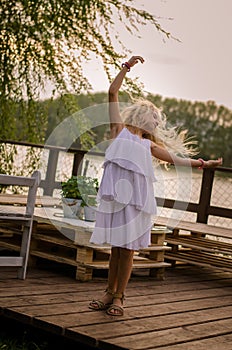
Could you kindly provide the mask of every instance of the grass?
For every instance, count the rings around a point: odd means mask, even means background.
[[[47,341],[43,340],[32,339],[31,334],[30,336],[29,332],[25,331],[21,334],[17,334],[17,331],[15,334],[15,329],[13,334],[10,334],[6,331],[2,331],[1,329],[0,336],[0,350],[43,350],[52,349],[49,346]]]
[[[78,349],[85,350],[92,350],[93,348],[78,343],[57,335],[51,334],[35,328],[28,326],[22,324],[18,322],[4,317],[0,317],[0,350],[59,350],[67,349],[70,350]]]
[[[1,326],[0,331],[0,350],[47,350],[52,348],[49,343],[49,338],[46,337],[45,334],[41,334],[41,332],[36,332],[36,330],[21,324],[15,321],[4,317],[0,317],[0,322]]]

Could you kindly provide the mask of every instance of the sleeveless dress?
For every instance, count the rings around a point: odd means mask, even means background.
[[[107,149],[105,155],[105,160],[103,166],[104,170],[97,197],[99,203],[96,215],[95,227],[90,239],[90,243],[101,244],[107,243],[112,246],[121,247],[134,250],[138,250],[149,246],[150,242],[150,232],[152,225],[152,217],[156,212],[156,203],[154,193],[153,182],[156,180],[154,176],[154,170],[152,164],[152,157],[150,149],[150,140],[142,139],[137,135],[132,134],[125,126]]]

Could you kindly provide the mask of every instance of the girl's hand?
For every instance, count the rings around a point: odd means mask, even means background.
[[[142,63],[144,63],[144,61],[143,57],[139,56],[133,56],[127,61],[130,66],[131,67],[132,67],[140,61]]]
[[[212,160],[204,161],[204,166],[202,167],[207,168],[212,168],[216,167],[220,165],[222,165],[222,158],[218,158],[217,160]]]

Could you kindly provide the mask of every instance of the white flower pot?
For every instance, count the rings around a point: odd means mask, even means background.
[[[76,218],[78,217],[81,206],[82,200],[80,199],[66,198],[62,198],[62,202],[64,217],[69,218]]]
[[[86,206],[84,208],[84,215],[85,221],[92,221],[92,222],[96,220],[96,209],[97,209],[96,207]]]

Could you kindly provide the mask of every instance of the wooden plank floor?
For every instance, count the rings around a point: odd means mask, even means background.
[[[105,287],[106,278],[95,277],[91,282],[79,282],[66,274],[38,269],[29,269],[26,281],[18,280],[14,269],[0,268],[0,314],[6,317],[47,331],[80,342],[86,346],[104,350],[134,349],[141,350],[149,349],[178,350],[232,350],[232,273],[187,266],[178,266],[174,269],[166,269],[166,280],[161,281],[145,276],[132,276],[128,288],[125,303],[125,313],[123,317],[108,316],[104,311],[95,311],[88,309],[88,304],[91,299],[100,296]]]

